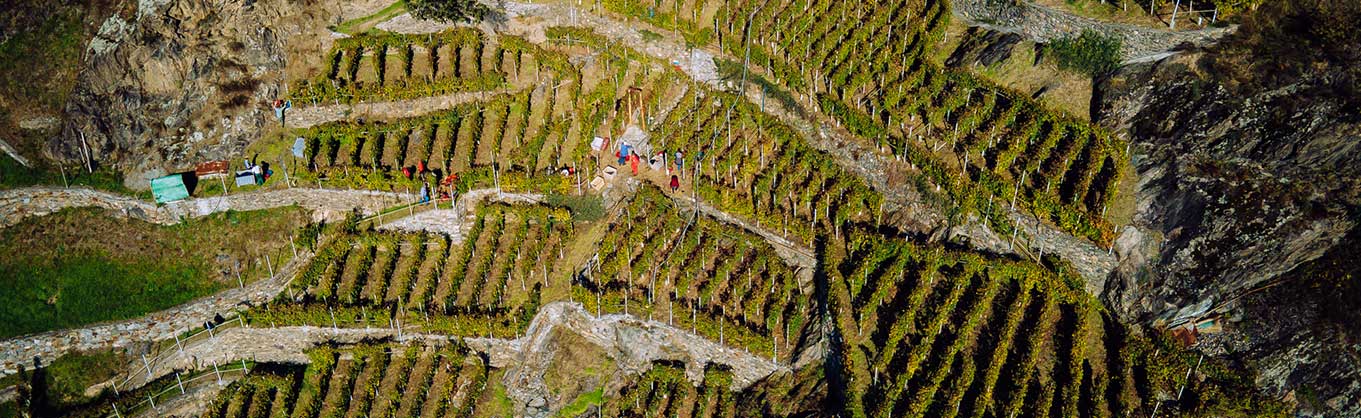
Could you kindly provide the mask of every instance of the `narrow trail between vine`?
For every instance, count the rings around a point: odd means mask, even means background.
[[[499,192],[495,189],[488,188],[471,190],[459,195],[453,209],[435,209],[427,210],[403,217],[399,211],[395,220],[378,224],[376,229],[415,232],[425,231],[449,234],[455,244],[464,241],[465,232],[472,228],[476,218],[476,210],[478,205],[488,202],[499,202],[513,204],[532,204],[539,203],[545,195],[533,193],[511,193]]]

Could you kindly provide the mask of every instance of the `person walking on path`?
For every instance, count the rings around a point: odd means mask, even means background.
[[[430,201],[429,182],[425,182],[420,190],[420,203],[423,204]]]
[[[675,193],[678,189],[680,185],[679,179],[677,175],[672,175],[670,179],[670,186],[672,193]]]
[[[636,176],[638,173],[638,168],[640,157],[636,153],[632,153],[629,157],[629,163],[632,171],[632,175]]]
[[[677,171],[683,171],[683,156],[682,152],[678,150],[675,154],[675,163]]]

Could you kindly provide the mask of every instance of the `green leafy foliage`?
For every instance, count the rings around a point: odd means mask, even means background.
[[[1120,39],[1112,35],[1105,35],[1093,30],[1084,30],[1080,35],[1060,38],[1051,41],[1045,48],[1046,52],[1052,56],[1061,68],[1083,73],[1095,78],[1103,76],[1118,67],[1121,55],[1120,51],[1121,45]]]
[[[408,10],[415,16],[422,19],[451,23],[457,23],[470,22],[481,19],[490,12],[489,8],[476,0],[406,0]]]

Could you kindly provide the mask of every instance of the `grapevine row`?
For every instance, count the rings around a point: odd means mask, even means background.
[[[557,265],[573,235],[573,218],[567,210],[542,206],[493,203],[479,207],[474,225],[464,242],[454,242],[447,235],[385,232],[361,232],[339,236],[326,243],[290,287],[268,308],[251,314],[251,320],[263,324],[291,324],[388,327],[408,324],[459,335],[513,335],[523,330],[539,307],[542,289],[558,274]]]
[[[675,209],[675,204],[654,187],[644,187],[624,207],[614,212],[598,249],[597,262],[574,282],[573,299],[584,303],[591,312],[632,314],[666,321],[679,328],[694,331],[710,339],[745,349],[759,355],[791,359],[813,311],[810,292],[801,281],[801,275],[789,266],[758,236],[703,216],[687,228],[690,214]]]

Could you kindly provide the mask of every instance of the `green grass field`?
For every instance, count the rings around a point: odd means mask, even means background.
[[[133,317],[174,306],[238,284],[235,275],[239,272],[245,283],[267,276],[264,254],[270,253],[277,269],[283,255],[289,254],[288,234],[306,221],[302,209],[292,207],[262,211],[221,213],[168,227],[111,216],[105,210],[90,208],[68,209],[51,215],[29,219],[0,232],[0,324],[0,338]]]

